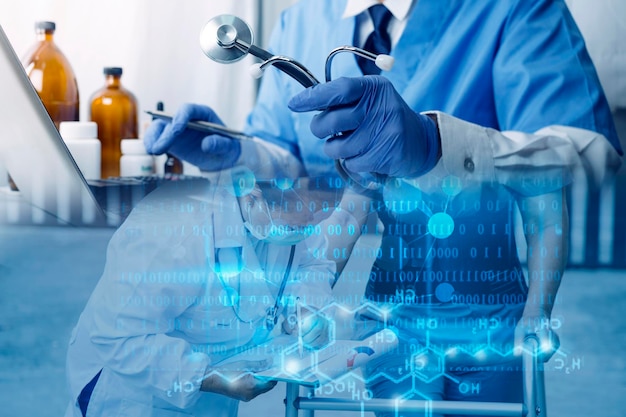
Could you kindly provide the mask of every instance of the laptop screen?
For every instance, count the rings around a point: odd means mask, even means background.
[[[58,220],[58,224],[79,225],[106,225],[106,215],[96,201],[79,169],[53,123],[2,28],[0,28],[0,157],[18,188],[22,199]],[[34,218],[32,222],[37,223],[38,219]]]

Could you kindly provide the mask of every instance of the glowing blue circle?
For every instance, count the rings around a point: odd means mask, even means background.
[[[231,175],[233,183],[233,192],[236,197],[244,196],[250,193],[255,186],[256,182],[256,178],[254,174],[250,169],[246,167],[241,166],[232,169]]]
[[[437,299],[441,302],[448,302],[451,300],[454,293],[454,288],[451,284],[447,283],[442,283],[437,286],[435,290],[435,294]]]
[[[434,214],[428,221],[428,230],[430,234],[439,239],[444,239],[449,237],[453,233],[454,229],[454,221],[451,216],[443,212],[439,212]]]
[[[292,188],[294,183],[294,180],[289,178],[275,178],[273,181],[277,188],[283,190],[287,190]]]

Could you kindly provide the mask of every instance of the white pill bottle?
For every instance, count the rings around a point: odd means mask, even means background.
[[[101,175],[101,143],[97,136],[97,124],[93,122],[65,121],[60,123],[59,132],[81,172],[86,179],[100,179]]]
[[[122,155],[120,159],[120,174],[122,177],[129,176],[148,176],[155,173],[155,167],[154,156],[148,155],[142,140],[138,139],[121,139],[121,151]]]

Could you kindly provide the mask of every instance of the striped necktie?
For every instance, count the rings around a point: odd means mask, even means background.
[[[376,54],[389,54],[391,50],[391,40],[387,31],[387,27],[391,19],[392,15],[390,11],[382,4],[377,4],[368,9],[374,25],[374,31],[368,37],[364,45],[363,49]],[[365,75],[372,74],[380,74],[381,70],[377,67],[373,61],[361,57],[357,57],[357,61],[359,66]]]

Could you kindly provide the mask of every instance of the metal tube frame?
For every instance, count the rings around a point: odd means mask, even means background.
[[[276,55],[264,61],[260,66],[261,70],[265,70],[266,66],[271,66],[273,65],[281,69],[281,64],[286,65],[292,68],[296,71],[300,73],[301,77],[298,79],[305,88],[308,87],[319,84],[319,82],[311,72],[303,65],[297,61],[291,58],[286,56]],[[300,81],[303,76],[305,81],[305,82]]]
[[[397,400],[389,399],[373,399],[366,401],[359,401],[336,398],[314,398],[312,388],[306,388],[305,396],[300,396],[300,385],[296,383],[287,383],[287,387],[285,404],[286,408],[285,417],[298,417],[299,410],[303,411],[300,417],[314,417],[314,410],[329,411],[351,411],[394,412],[398,411],[411,412],[423,412],[449,414],[494,416],[507,417],[547,417],[543,364],[539,354],[539,344],[537,338],[531,337],[526,339],[522,359],[523,363],[524,383],[523,403],[474,402],[460,401]]]
[[[328,55],[325,64],[325,78],[326,82],[330,82],[332,77],[331,73],[332,61],[335,55],[344,52],[349,52],[361,57],[372,60],[372,61],[376,61],[377,55],[363,49],[356,47],[347,45],[333,49]]]

